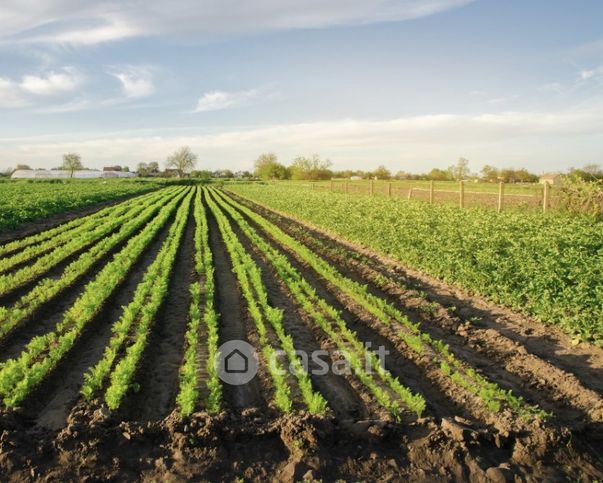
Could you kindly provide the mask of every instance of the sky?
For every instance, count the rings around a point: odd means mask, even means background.
[[[297,156],[319,155],[331,160],[333,169],[373,169],[381,164],[394,171],[422,172],[454,164],[459,157],[467,157],[474,172],[486,164],[502,167],[525,167],[539,174],[592,163],[603,165],[603,4],[600,0],[551,1],[539,0],[245,0],[0,0],[0,170],[25,163],[37,169],[59,166],[64,152],[78,152],[88,168],[119,164],[135,167],[138,162],[164,161],[169,154],[186,144],[199,156],[198,169],[250,170],[259,153],[274,152],[285,165]]]

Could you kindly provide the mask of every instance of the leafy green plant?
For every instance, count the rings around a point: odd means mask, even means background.
[[[581,339],[603,344],[603,306],[600,302],[603,291],[603,264],[599,260],[603,249],[603,223],[585,215],[548,214],[544,216],[537,212],[511,212],[498,214],[489,210],[475,209],[458,210],[455,206],[430,205],[417,201],[405,201],[363,197],[351,197],[336,193],[303,190],[298,187],[247,185],[229,185],[227,189],[261,204],[324,228],[348,240],[368,246],[407,265],[424,271],[434,276],[536,317],[547,323],[557,324],[569,333]]]

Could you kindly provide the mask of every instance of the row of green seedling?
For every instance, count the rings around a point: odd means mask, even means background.
[[[84,377],[85,381],[81,391],[87,399],[91,399],[103,386],[106,379],[110,373],[124,343],[131,338],[132,327],[140,323],[141,318],[152,316],[155,312],[155,304],[163,297],[157,297],[156,289],[161,294],[164,285],[162,275],[165,269],[166,261],[171,266],[171,260],[166,260],[167,249],[177,225],[173,224],[167,237],[155,260],[148,268],[141,281],[137,286],[131,303],[125,307],[121,316],[112,327],[112,336],[105,350],[101,359]]]
[[[76,343],[85,327],[99,314],[107,300],[122,282],[148,245],[157,235],[171,217],[188,190],[185,190],[162,207],[158,214],[137,234],[130,239],[127,243],[85,288],[75,302],[67,311],[54,330],[44,335],[33,338],[17,358],[8,360],[0,366],[0,394],[6,406],[18,406],[31,392],[49,374]]]
[[[207,203],[217,222],[221,235],[231,259],[233,270],[237,278],[241,291],[246,302],[248,312],[255,325],[259,338],[261,353],[264,362],[267,367],[273,382],[275,391],[274,400],[277,407],[284,412],[290,412],[292,408],[291,389],[287,381],[286,371],[281,362],[276,356],[276,352],[269,339],[266,326],[264,321],[265,312],[261,310],[257,297],[252,288],[251,277],[258,277],[258,273],[253,270],[253,265],[242,256],[238,241],[222,212],[218,209],[213,201],[206,196]]]
[[[118,245],[127,239],[156,214],[167,201],[182,194],[184,188],[161,192],[152,199],[149,206],[133,208],[128,217],[117,232],[96,243],[92,248],[80,255],[65,268],[59,277],[48,277],[41,280],[29,291],[20,298],[10,307],[0,307],[0,340],[29,318],[41,306],[55,297],[70,286],[83,275],[97,262]]]
[[[209,243],[209,232],[206,213],[201,196],[202,190],[198,188],[195,196],[194,211],[195,228],[194,237],[194,277],[190,286],[191,300],[189,311],[189,320],[185,337],[185,349],[183,363],[181,368],[179,390],[176,401],[180,414],[186,417],[193,413],[197,407],[200,395],[200,384],[199,377],[201,370],[198,360],[199,347],[202,342],[199,338],[203,321],[207,335],[207,358],[206,377],[207,399],[205,403],[206,410],[211,414],[219,413],[222,403],[222,387],[218,373],[218,352],[219,344],[218,315],[215,310],[215,286],[213,257]]]
[[[415,394],[384,368],[376,355],[366,348],[333,307],[317,295],[315,291],[303,276],[296,270],[282,253],[270,246],[232,206],[226,203],[224,198],[220,198],[221,206],[228,212],[251,242],[263,253],[265,258],[275,269],[301,307],[314,321],[343,354],[356,376],[370,391],[381,405],[390,411],[395,417],[399,417],[406,407],[420,417],[425,408],[425,400],[421,395]],[[370,366],[371,372],[365,371],[366,361]],[[373,370],[379,378],[373,377]]]
[[[538,408],[527,404],[519,397],[503,389],[460,361],[449,349],[445,343],[421,331],[419,327],[386,300],[369,293],[367,286],[359,283],[343,275],[325,260],[263,217],[229,197],[228,202],[245,214],[280,244],[293,252],[323,278],[335,286],[348,297],[383,323],[388,325],[395,324],[401,328],[396,332],[404,343],[412,350],[421,355],[428,355],[454,383],[479,397],[487,408],[494,412],[500,412],[503,404],[522,417],[545,416],[544,412]]]
[[[132,385],[132,381],[147,345],[150,332],[157,313],[168,292],[170,276],[188,218],[190,203],[193,192],[191,192],[182,203],[177,212],[175,221],[171,226],[166,239],[155,260],[144,275],[147,283],[141,290],[149,291],[127,307],[136,314],[130,336],[127,341],[130,345],[125,350],[124,356],[114,367],[110,377],[109,385],[105,393],[105,401],[110,409],[114,410],[120,407],[124,397]],[[110,362],[103,367],[111,367],[113,352],[119,350],[126,340],[122,330],[114,333],[115,342],[108,352]]]
[[[110,214],[115,207],[114,205],[100,210],[90,215],[79,217],[48,230],[16,240],[6,243],[0,246],[0,257],[5,255],[51,239],[55,241],[58,239],[62,240],[62,235],[66,232],[74,229],[87,222],[91,219],[100,219]],[[140,200],[142,197],[152,195],[152,192],[147,194],[136,197],[132,200]],[[131,201],[126,201],[117,206],[119,206]]]
[[[109,207],[91,215],[74,220],[79,222],[74,227],[67,229],[63,229],[57,234],[48,236],[46,232],[55,232],[58,227],[24,239],[14,243],[18,246],[20,242],[27,247],[9,256],[2,257],[4,247],[0,247],[0,273],[4,273],[18,265],[29,261],[45,253],[56,250],[63,245],[96,228],[99,224],[103,224],[107,218],[121,217],[125,213],[129,211],[136,206],[155,196],[155,193],[142,195],[114,206]],[[36,241],[29,240],[42,236],[42,240]]]
[[[11,292],[48,272],[55,266],[72,255],[79,250],[106,236],[129,219],[142,211],[157,199],[152,197],[139,204],[134,204],[133,209],[129,210],[117,217],[111,217],[99,225],[93,221],[88,228],[88,229],[71,238],[69,242],[40,257],[32,264],[19,269],[13,273],[0,275],[0,296]]]
[[[311,379],[296,353],[292,337],[286,333],[282,323],[283,311],[269,305],[267,291],[262,281],[260,269],[243,247],[223,213],[206,191],[208,202],[217,219],[222,219],[222,236],[232,251],[231,258],[236,261],[236,270],[241,285],[245,294],[252,298],[250,311],[256,321],[261,343],[268,343],[267,329],[262,319],[262,314],[274,331],[289,362],[289,366],[297,381],[303,399],[309,412],[315,414],[324,414],[327,409],[327,402],[321,394],[313,389]],[[283,402],[281,408],[285,406],[285,398],[277,390],[276,394],[277,398],[281,397]]]

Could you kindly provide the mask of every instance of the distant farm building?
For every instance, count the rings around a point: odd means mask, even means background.
[[[11,174],[11,178],[16,179],[68,179],[72,177],[75,179],[115,178],[127,178],[136,176],[134,173],[118,171],[106,171],[84,170],[78,170],[74,171],[72,176],[70,171],[62,170],[17,170]]]
[[[350,180],[355,181],[362,180],[362,177],[358,176],[352,176],[351,175]]]
[[[122,167],[120,166],[108,166],[110,167],[105,167],[103,168],[103,172],[109,172],[113,171],[122,172]]]
[[[559,173],[547,173],[540,176],[539,181],[540,184],[544,184],[557,185],[561,184],[561,174]]]

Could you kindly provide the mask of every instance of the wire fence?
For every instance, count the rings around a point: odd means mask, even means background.
[[[555,186],[548,184],[527,184],[521,185],[501,183],[495,184],[488,184],[480,183],[478,187],[472,183],[463,181],[456,183],[445,182],[447,184],[425,181],[420,181],[416,183],[408,182],[361,180],[357,181],[347,180],[326,180],[328,181],[278,182],[283,185],[321,191],[328,191],[353,195],[375,196],[414,200],[419,200],[429,203],[440,203],[457,204],[460,208],[471,207],[488,207],[500,212],[508,208],[512,208],[541,210],[545,212],[558,208],[560,198]]]

